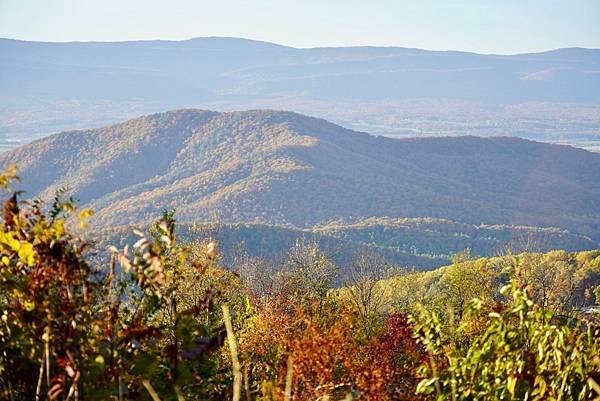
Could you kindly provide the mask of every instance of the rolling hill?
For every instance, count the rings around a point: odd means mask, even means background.
[[[180,221],[205,221],[217,218],[224,223],[255,223],[290,226],[305,229],[341,220],[347,225],[369,218],[429,218],[450,220],[458,224],[551,227],[566,231],[588,245],[600,242],[600,155],[572,147],[540,143],[516,138],[447,137],[443,138],[394,139],[355,132],[323,120],[289,112],[259,110],[221,113],[201,110],[186,109],[146,116],[103,128],[65,132],[42,139],[0,155],[0,166],[16,163],[20,168],[27,195],[49,199],[58,188],[67,187],[86,205],[98,211],[92,223],[97,227],[110,227],[154,219],[166,208],[176,208]]]

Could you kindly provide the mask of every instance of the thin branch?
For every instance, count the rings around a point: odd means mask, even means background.
[[[40,397],[42,383],[43,381],[44,371],[45,359],[43,355],[42,357],[38,379],[36,390],[36,401],[39,401]]]
[[[292,382],[293,376],[293,359],[291,355],[288,358],[287,363],[286,384],[285,386],[284,401],[290,401],[291,399]]]
[[[231,355],[232,363],[232,367],[234,379],[233,388],[233,396],[232,401],[239,401],[240,397],[242,380],[242,376],[239,359],[238,358],[238,351],[236,342],[231,321],[231,318],[228,306],[224,304],[222,308],[227,334],[228,343]]]
[[[154,401],[161,401],[161,400],[157,393],[154,389],[149,380],[145,379],[146,380],[142,380],[142,383],[146,389],[153,400]]]

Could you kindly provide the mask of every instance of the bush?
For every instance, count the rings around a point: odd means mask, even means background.
[[[417,325],[417,337],[431,355],[429,363],[423,366],[421,373],[427,377],[419,383],[418,394],[436,394],[436,399],[483,400],[548,400],[579,400],[592,399],[600,395],[600,327],[596,324],[573,318],[567,318],[542,309],[531,300],[525,291],[519,289],[514,281],[500,292],[511,300],[503,310],[488,312],[489,321],[487,329],[465,346],[451,342],[443,335],[440,321],[436,314],[424,311],[421,317],[421,323]],[[483,303],[475,299],[469,305],[471,315],[481,315]]]

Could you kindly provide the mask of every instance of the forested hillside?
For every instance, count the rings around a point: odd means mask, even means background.
[[[594,244],[600,239],[600,155],[566,146],[551,145],[513,138],[481,138],[473,137],[406,139],[400,140],[374,136],[345,129],[326,121],[289,112],[257,111],[224,113],[196,110],[180,110],[147,116],[103,128],[61,133],[0,155],[0,166],[18,165],[30,197],[51,198],[56,190],[65,187],[85,205],[98,210],[92,224],[97,227],[107,227],[156,218],[165,209],[175,208],[181,221],[255,222],[309,228],[341,218],[347,224],[371,217],[448,219],[462,224],[549,227],[567,230],[573,235],[588,236]]]
[[[379,254],[391,263],[411,269],[427,270],[447,265],[455,254],[468,250],[472,256],[495,256],[509,252],[563,250],[572,251],[594,249],[597,243],[584,236],[571,234],[564,230],[517,226],[480,226],[461,224],[446,220],[434,219],[369,219],[352,224],[330,223],[326,225],[307,228],[256,223],[222,223],[218,222],[190,223],[180,222],[177,235],[189,241],[197,237],[210,237],[217,240],[224,256],[225,265],[234,265],[240,257],[258,257],[271,262],[277,262],[284,258],[284,253],[298,242],[316,243],[333,261],[342,266],[347,266],[358,251],[367,251]],[[109,244],[124,245],[136,240],[129,226],[109,228],[93,234],[98,247],[100,251]],[[135,226],[140,230],[148,227]]]
[[[559,1],[286,1],[30,1],[0,0],[0,401],[600,401],[600,17],[600,0]]]

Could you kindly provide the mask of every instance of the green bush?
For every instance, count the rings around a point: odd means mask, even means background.
[[[431,354],[430,362],[423,366],[421,373],[427,377],[420,382],[417,391],[424,394],[436,394],[436,399],[469,400],[577,400],[594,399],[600,395],[600,327],[592,322],[558,315],[543,309],[533,302],[524,290],[519,289],[514,281],[501,289],[501,294],[511,299],[502,309],[488,313],[487,329],[466,344],[455,342],[443,333],[440,320],[436,314],[423,310],[416,328],[416,336]],[[470,302],[468,311],[474,320],[482,314],[483,304],[476,299]],[[467,329],[470,320],[456,329],[459,334]]]

